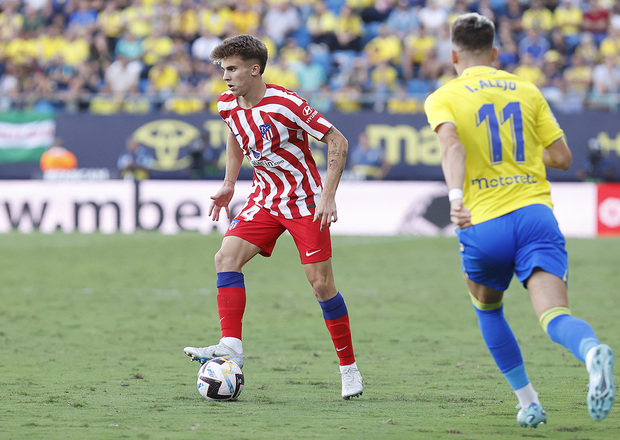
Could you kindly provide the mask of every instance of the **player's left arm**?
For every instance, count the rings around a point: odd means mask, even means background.
[[[543,161],[546,167],[560,169],[565,171],[568,170],[572,162],[572,154],[564,138],[559,138],[547,147],[543,149]]]
[[[536,132],[543,145],[543,162],[546,167],[564,170],[568,170],[572,162],[572,154],[567,144],[564,134],[547,102],[540,91],[536,90],[536,96],[538,100],[538,109],[536,115]]]
[[[317,205],[313,221],[320,221],[320,230],[324,230],[325,226],[329,227],[332,222],[336,222],[338,218],[335,197],[336,191],[340,181],[345,165],[348,152],[348,142],[345,136],[336,128],[332,125],[321,140],[328,145],[328,162],[327,171],[322,193]]]
[[[440,125],[435,129],[438,135],[442,153],[442,169],[446,183],[450,192],[450,214],[451,220],[458,228],[462,229],[471,226],[471,215],[469,209],[463,205],[463,198],[462,191],[465,175],[466,153],[465,149],[460,139],[455,125],[449,121]]]

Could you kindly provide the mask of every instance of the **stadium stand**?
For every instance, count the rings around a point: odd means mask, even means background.
[[[222,90],[219,70],[210,64],[209,53],[225,37],[249,32],[267,41],[271,61],[265,76],[284,80],[317,107],[347,111],[359,109],[419,113],[425,96],[454,76],[449,57],[449,23],[461,13],[473,11],[486,15],[496,23],[500,55],[496,66],[535,80],[556,111],[570,113],[591,109],[617,111],[620,107],[620,5],[611,0],[208,0],[3,0],[0,4],[0,111],[15,109],[54,110],[58,112],[128,113],[173,112],[185,114],[214,110],[212,104]]]

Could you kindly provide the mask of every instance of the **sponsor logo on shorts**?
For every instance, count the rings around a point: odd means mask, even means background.
[[[306,256],[309,257],[321,251],[321,249],[313,251],[306,251]]]

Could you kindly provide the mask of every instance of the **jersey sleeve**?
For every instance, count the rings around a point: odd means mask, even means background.
[[[441,123],[452,122],[456,127],[456,119],[451,108],[447,103],[442,95],[436,92],[427,98],[424,104],[424,108],[427,118],[429,124],[434,132]]]
[[[540,93],[538,98],[539,102],[538,109],[537,127],[536,127],[538,136],[542,144],[543,148],[550,146],[554,141],[562,137],[564,133],[552,112],[547,102]]]
[[[302,114],[303,122],[309,126],[316,134],[311,131],[307,130],[307,132],[318,140],[322,139],[323,137],[332,126],[332,125],[323,115],[306,103],[302,110]]]
[[[289,101],[288,109],[292,112],[293,119],[298,126],[319,141],[333,125],[320,113],[312,107],[303,99],[298,96],[293,92],[287,91],[294,98]]]

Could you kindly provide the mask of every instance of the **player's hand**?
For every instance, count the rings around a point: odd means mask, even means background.
[[[234,185],[229,184],[225,182],[223,186],[220,188],[216,194],[210,197],[212,202],[209,208],[208,214],[212,219],[214,221],[218,221],[220,216],[220,212],[223,207],[226,213],[227,218],[230,218],[229,204],[234,194]]]
[[[471,219],[471,213],[467,207],[463,206],[462,199],[456,199],[451,202],[450,217],[452,223],[456,225],[460,229],[464,229],[468,227],[472,226]]]
[[[336,205],[334,197],[325,197],[322,194],[316,206],[313,222],[320,221],[320,229],[322,232],[325,228],[325,226],[330,227],[331,223],[335,223],[338,219]]]

